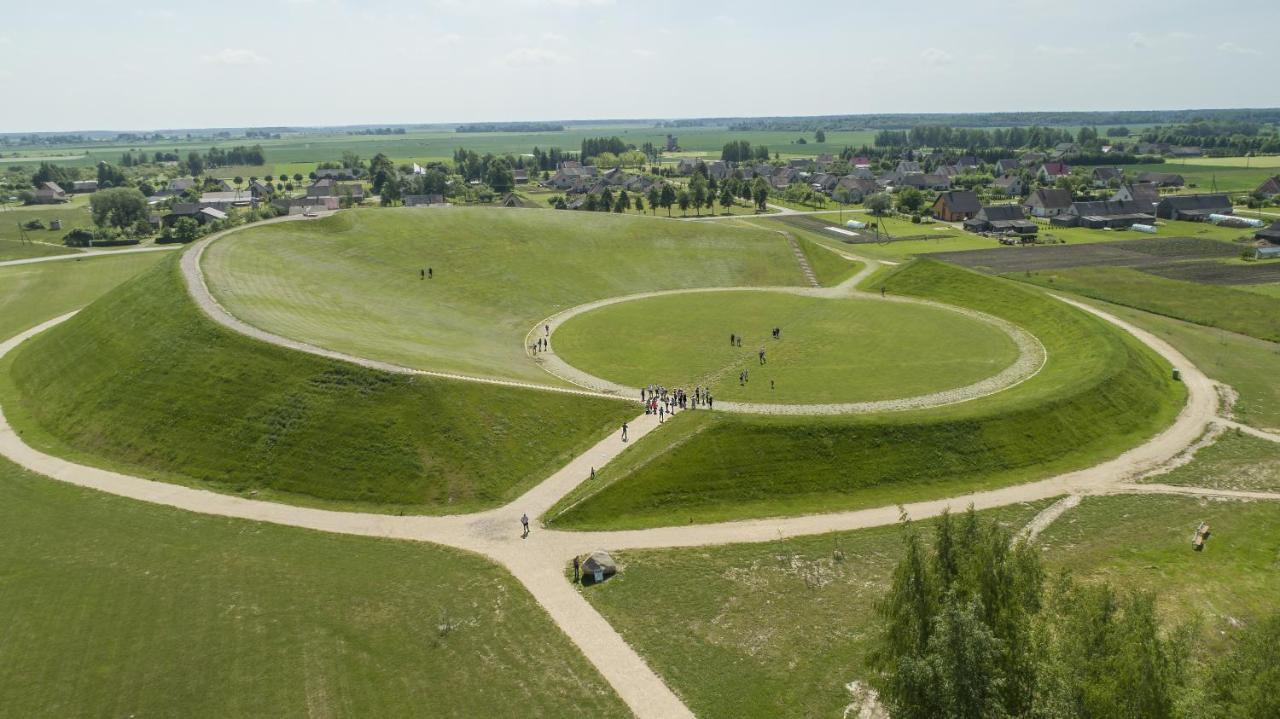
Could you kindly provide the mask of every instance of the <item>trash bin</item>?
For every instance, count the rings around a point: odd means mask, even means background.
[[[1181,374],[1179,369],[1175,368],[1172,371],[1172,379],[1175,381],[1181,381]]]

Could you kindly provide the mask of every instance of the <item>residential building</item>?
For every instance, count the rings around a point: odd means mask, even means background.
[[[996,178],[993,183],[992,187],[1002,191],[1006,196],[1013,197],[1022,195],[1024,187],[1020,176],[1011,174],[1005,174]]]
[[[1159,187],[1184,187],[1185,181],[1181,175],[1173,173],[1153,172],[1146,172],[1138,175],[1137,182],[1151,183]]]
[[[1273,198],[1280,194],[1280,175],[1270,177],[1265,181],[1255,190],[1255,194],[1268,198]]]
[[[1218,194],[1172,195],[1163,198],[1156,206],[1156,213],[1158,217],[1172,220],[1205,221],[1210,214],[1221,214],[1228,215],[1234,213],[1234,207],[1227,194]]]
[[[1124,170],[1119,168],[1111,167],[1097,167],[1092,170],[1091,177],[1092,183],[1095,188],[1103,188],[1111,186],[1113,182],[1118,183],[1123,182],[1124,176]]]
[[[982,209],[976,194],[972,191],[964,190],[944,192],[938,196],[932,207],[934,217],[947,222],[959,222],[973,218]]]
[[[78,181],[73,181],[71,192],[76,193],[91,193],[98,190],[98,184],[97,180],[82,180]]]
[[[1269,242],[1274,245],[1280,245],[1280,220],[1277,220],[1268,227],[1257,231],[1255,234],[1255,239]]]
[[[1114,201],[1130,201],[1138,203],[1152,213],[1160,200],[1158,188],[1154,183],[1136,183],[1121,185],[1110,199]]]
[[[1017,205],[1006,204],[982,207],[975,216],[964,221],[964,229],[973,232],[993,232],[1003,234],[1013,233],[1023,237],[1034,236],[1038,231],[1038,226],[1024,215],[1022,208]]]
[[[998,160],[995,164],[995,173],[998,175],[1004,175],[1016,173],[1022,168],[1021,163],[1016,159],[1006,158]]]
[[[1093,229],[1111,228],[1116,229],[1127,228],[1135,224],[1152,224],[1155,219],[1150,207],[1144,203],[1131,201],[1091,201],[1087,202],[1075,202],[1063,213],[1050,219],[1054,226],[1075,227],[1083,227]]]
[[[1065,163],[1059,162],[1047,162],[1040,165],[1037,174],[1037,178],[1043,183],[1048,184],[1052,184],[1057,178],[1069,175],[1071,170]]]
[[[1022,206],[1028,214],[1035,217],[1050,218],[1063,213],[1069,208],[1073,201],[1070,192],[1064,189],[1056,188],[1041,188],[1032,192]]]
[[[38,204],[56,204],[68,202],[70,199],[62,188],[57,183],[50,181],[46,181],[35,191],[33,203]]]

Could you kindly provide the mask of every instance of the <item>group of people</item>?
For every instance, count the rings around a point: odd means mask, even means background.
[[[433,278],[433,268],[425,268],[420,270],[420,279],[424,280]]]
[[[695,409],[702,406],[712,410],[714,398],[710,392],[700,386],[696,387],[694,393],[690,394],[684,389],[671,389],[656,385],[652,385],[640,390],[641,399],[645,406],[646,415],[658,414],[660,423],[664,421],[666,416],[675,414],[676,410]]]
[[[549,348],[549,339],[546,337],[536,339],[532,347],[533,354],[536,355],[540,352],[547,351]]]

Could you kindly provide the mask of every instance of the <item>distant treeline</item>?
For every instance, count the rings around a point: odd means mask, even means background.
[[[1145,110],[1090,112],[1010,112],[931,114],[885,114],[754,118],[735,118],[727,121],[729,129],[739,131],[762,130],[812,132],[819,129],[848,131],[889,129],[906,130],[923,125],[940,125],[958,128],[988,128],[1018,126],[1100,126],[1130,124],[1185,124],[1200,121],[1234,121],[1267,124],[1280,123],[1280,108],[1254,109]]]
[[[357,130],[350,130],[347,134],[354,135],[374,135],[378,136],[393,135],[402,135],[406,134],[405,128],[381,127],[383,128],[365,128]]]
[[[913,127],[909,130],[880,130],[873,141],[877,147],[939,147],[977,149],[996,148],[1050,147],[1062,142],[1073,142],[1076,138],[1068,130],[1038,126],[1026,127],[999,128],[990,130],[931,125]]]
[[[456,128],[456,132],[461,133],[521,132],[560,132],[565,130],[565,126],[559,123],[539,122],[512,122],[508,123],[475,123],[460,125]]]
[[[1280,153],[1280,136],[1274,128],[1255,122],[1232,120],[1210,120],[1172,126],[1152,128],[1141,132],[1141,139],[1146,142],[1198,147],[1214,150],[1229,150],[1231,154],[1243,154],[1247,152]]]

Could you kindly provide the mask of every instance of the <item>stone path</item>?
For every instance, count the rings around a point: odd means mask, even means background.
[[[639,718],[692,717],[684,703],[563,576],[570,558],[596,548],[613,550],[777,541],[784,538],[888,525],[898,522],[900,507],[890,506],[829,514],[614,532],[566,532],[536,527],[527,539],[521,539],[518,519],[522,511],[538,517],[590,476],[590,468],[600,469],[633,443],[660,429],[655,417],[640,415],[630,422],[630,442],[623,443],[617,433],[596,444],[536,487],[504,507],[470,515],[402,516],[324,510],[272,503],[154,481],[79,464],[49,455],[27,445],[8,423],[0,407],[0,455],[32,471],[60,481],[139,500],[191,511],[345,534],[431,542],[479,553],[508,569],[522,583]],[[1149,492],[1255,499],[1280,500],[1280,494],[1138,484],[1134,481],[1177,456],[1218,419],[1218,391],[1213,383],[1165,341],[1105,312],[1061,297],[1057,298],[1121,327],[1181,369],[1189,398],[1173,425],[1146,443],[1094,467],[1027,484],[909,504],[902,508],[913,518],[922,519],[972,506],[983,509],[1054,497]],[[218,317],[230,317],[209,298],[197,266],[204,242],[183,256],[183,267],[194,294],[202,290],[207,298],[201,307],[224,326],[295,350],[297,344]],[[45,323],[0,344],[0,358],[31,337],[71,317],[71,313]],[[371,366],[380,366],[315,348],[301,350]],[[492,379],[493,384],[523,386]]]

